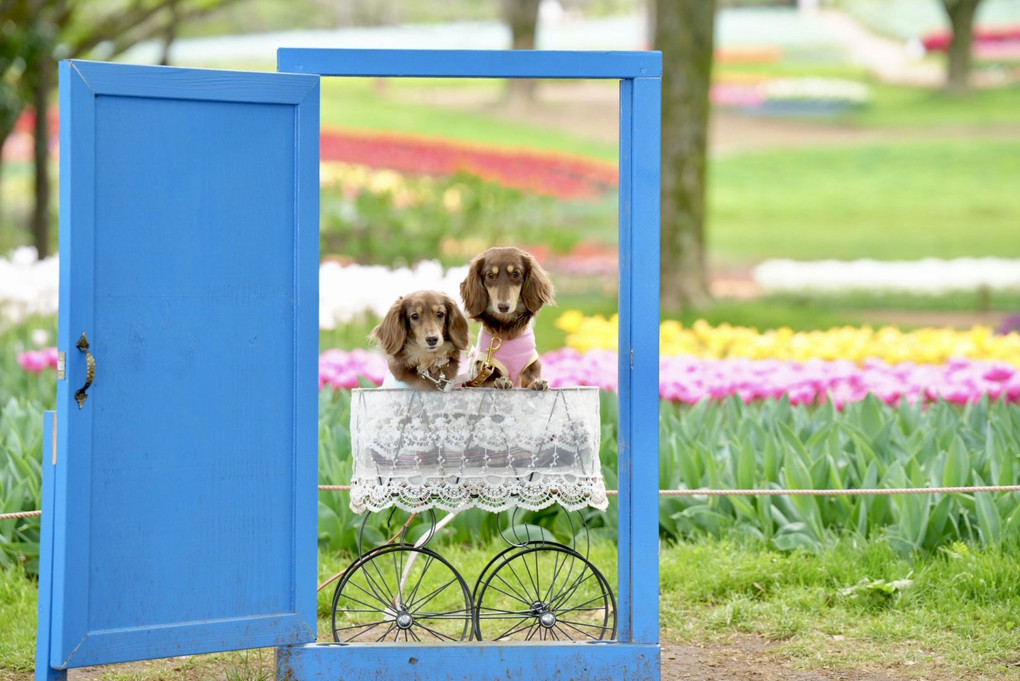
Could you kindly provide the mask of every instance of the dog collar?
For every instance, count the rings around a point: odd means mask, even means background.
[[[419,371],[419,376],[424,379],[435,385],[438,390],[444,392],[449,392],[454,387],[455,382],[447,378],[441,370],[439,372],[438,378],[432,376],[427,368]],[[449,362],[443,362],[440,367]]]

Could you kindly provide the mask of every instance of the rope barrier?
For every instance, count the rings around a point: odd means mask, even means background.
[[[870,488],[848,489],[721,489],[689,489],[659,490],[659,496],[834,496],[894,495],[909,494],[936,494],[1002,492],[1020,492],[1020,485],[1009,485],[1005,486],[969,486],[918,488]],[[319,485],[319,491],[350,491],[350,485]],[[606,490],[607,496],[618,496],[618,490]]]
[[[791,496],[856,496],[879,495],[932,494],[1002,492],[1020,492],[1020,485],[990,486],[912,488],[889,488],[831,489],[741,489],[726,490],[712,489],[675,490],[660,490],[660,496]]]
[[[17,519],[42,516],[41,510],[37,510],[33,511],[19,512],[14,513],[0,514],[0,520]]]
[[[983,493],[1020,492],[1020,485],[1005,485],[1003,486],[967,486],[920,488],[871,488],[849,489],[690,489],[659,490],[660,496],[854,496],[881,495]],[[0,514],[0,521],[42,516],[40,510]],[[319,491],[350,491],[351,485],[319,485]],[[618,496],[618,490],[606,490],[607,496]]]

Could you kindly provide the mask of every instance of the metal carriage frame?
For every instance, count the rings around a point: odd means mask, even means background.
[[[44,418],[43,502],[36,679],[61,679],[73,667],[255,647],[276,647],[279,679],[545,679],[658,679],[658,389],[660,116],[662,61],[659,53],[280,49],[277,75],[71,61],[61,64],[61,290],[57,410]],[[616,640],[596,643],[508,643],[328,645],[316,641],[316,406],[318,223],[318,94],[320,77],[602,78],[620,85],[618,595]]]

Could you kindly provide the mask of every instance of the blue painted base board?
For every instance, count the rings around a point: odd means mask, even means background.
[[[399,679],[403,681],[458,681],[500,679],[519,681],[547,681],[554,679],[577,681],[659,681],[660,649],[658,644],[606,643],[546,643],[506,644],[485,642],[433,646],[421,644],[311,644],[277,648],[277,680],[282,681],[307,681],[333,679],[347,681],[364,681],[382,679]]]

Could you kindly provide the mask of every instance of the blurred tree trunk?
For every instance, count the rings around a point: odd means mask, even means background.
[[[952,39],[948,53],[948,61],[946,85],[947,90],[956,94],[966,93],[969,89],[969,77],[971,69],[974,21],[980,0],[941,0],[950,22],[952,31]]]
[[[706,168],[709,115],[709,91],[713,58],[716,0],[657,0],[655,19],[655,47],[663,52],[661,235],[661,299],[664,310],[677,311],[683,308],[705,306],[710,300],[705,258]]]
[[[170,64],[170,54],[173,44],[176,40],[179,27],[181,22],[181,18],[178,8],[178,0],[171,0],[167,9],[168,17],[162,37],[162,43],[160,64],[165,66]]]
[[[535,50],[539,8],[542,0],[501,0],[503,18],[511,30],[511,48],[517,50]],[[507,100],[512,103],[527,103],[534,100],[537,83],[534,79],[509,79],[507,87]]]
[[[34,194],[35,200],[30,225],[33,243],[37,251],[39,260],[49,256],[50,212],[51,184],[49,170],[49,96],[53,87],[53,75],[56,64],[52,59],[44,58],[37,64],[32,84],[35,112],[33,156],[34,174]]]
[[[29,224],[29,229],[39,260],[49,255],[51,181],[49,171],[49,128],[50,96],[55,86],[56,63],[52,55],[58,43],[61,25],[71,16],[68,0],[40,0],[24,3],[28,8],[27,17],[31,23],[25,29],[30,37],[23,56],[24,63],[21,84],[26,98],[34,110],[33,141],[34,202]]]

